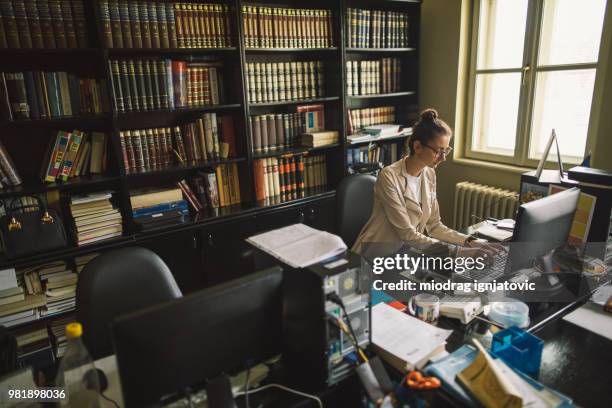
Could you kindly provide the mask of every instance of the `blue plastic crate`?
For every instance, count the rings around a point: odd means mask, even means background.
[[[544,342],[537,337],[515,326],[509,328],[494,334],[491,349],[492,354],[500,358],[509,365],[535,379],[538,378]]]

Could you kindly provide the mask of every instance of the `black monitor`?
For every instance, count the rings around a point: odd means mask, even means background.
[[[157,404],[167,396],[179,394],[188,387],[199,388],[205,386],[206,381],[223,373],[228,373],[246,368],[247,364],[258,363],[280,353],[282,346],[282,269],[276,266],[230,282],[186,296],[182,298],[120,317],[115,320],[112,327],[113,339],[124,398],[127,407],[142,407]]]
[[[512,270],[531,267],[534,259],[564,245],[567,241],[572,225],[581,189],[571,188],[525,204],[519,207],[515,229],[511,241],[529,245],[515,245],[510,251]]]

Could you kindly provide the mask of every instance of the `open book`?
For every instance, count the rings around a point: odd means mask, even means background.
[[[246,241],[261,250],[265,252],[286,264],[294,268],[303,268],[323,261],[327,259],[340,254],[347,250],[347,247],[341,238],[333,234],[315,229],[303,224],[292,225],[249,237]]]

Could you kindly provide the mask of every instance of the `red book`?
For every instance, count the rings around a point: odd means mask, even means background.
[[[196,196],[188,185],[184,179],[177,183],[177,185],[181,190],[186,199],[194,209],[198,212],[203,210],[203,206],[199,201]]]
[[[256,192],[256,201],[262,201],[266,199],[265,192],[265,188],[264,179],[265,175],[264,168],[264,159],[258,159],[254,161],[254,169]]]

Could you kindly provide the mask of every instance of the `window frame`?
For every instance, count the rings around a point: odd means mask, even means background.
[[[588,132],[593,115],[597,77],[600,71],[601,59],[601,49],[604,41],[603,34],[605,29],[606,19],[603,23],[600,41],[600,46],[597,61],[592,63],[559,64],[538,66],[538,59],[543,20],[545,0],[528,0],[522,64],[520,68],[507,68],[477,69],[478,55],[481,2],[487,0],[473,0],[472,4],[468,80],[468,84],[466,100],[467,104],[465,125],[464,154],[465,158],[532,168],[536,168],[540,159],[529,159],[529,149],[533,120],[537,74],[542,72],[563,71],[582,69],[595,69],[595,85],[592,96],[584,155],[588,152],[593,136]],[[521,73],[521,78],[514,153],[510,156],[489,152],[476,151],[472,149],[477,74],[486,74],[489,73]],[[577,164],[581,162],[582,158],[562,156],[563,164]],[[556,154],[549,154],[547,165],[556,166]],[[610,6],[607,0],[606,9]]]

